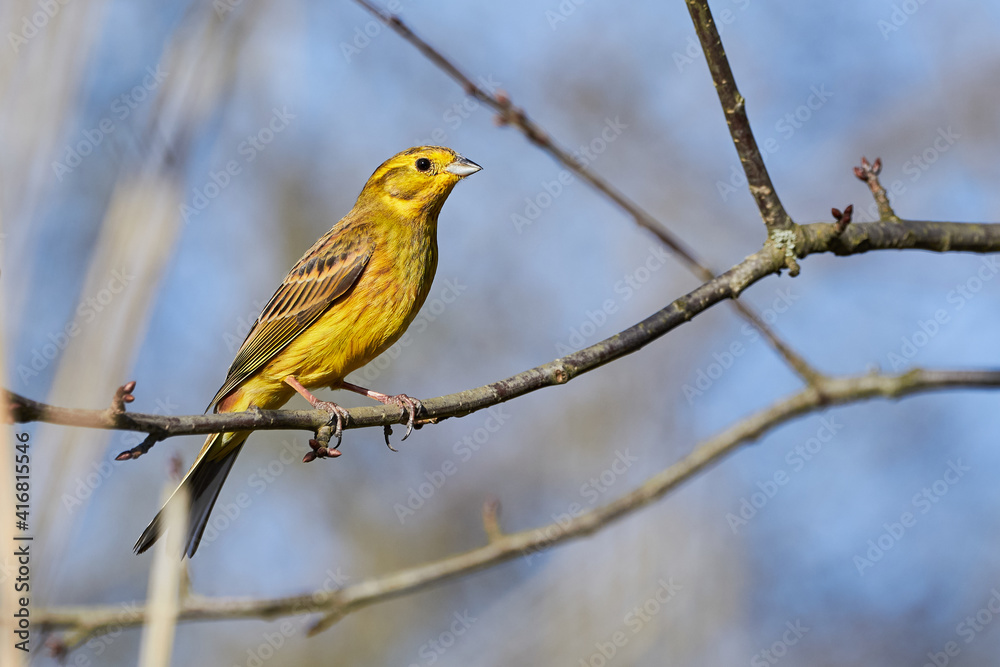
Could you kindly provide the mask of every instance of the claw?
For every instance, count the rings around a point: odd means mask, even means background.
[[[348,418],[347,410],[334,403],[327,401],[316,401],[312,407],[329,412],[331,416],[330,421],[335,423],[333,430],[333,437],[337,438],[337,443],[334,449],[338,449],[341,443],[344,439],[344,420]]]
[[[400,394],[395,396],[389,397],[391,403],[400,407],[406,410],[408,415],[408,419],[406,425],[406,431],[402,439],[403,442],[409,437],[412,432],[414,424],[416,410],[423,407],[419,400],[410,397],[404,394]]]
[[[416,409],[422,408],[420,401],[404,394],[392,396],[375,397],[385,404],[398,406],[406,411],[408,417],[406,425],[406,431],[401,441],[405,441],[409,437],[413,430],[414,426]],[[384,432],[387,446],[393,451],[398,451],[389,444],[389,437],[392,432],[391,425],[385,425]]]
[[[333,435],[337,439],[337,443],[333,449],[339,449],[342,442],[343,432],[343,421],[345,414],[341,414],[345,411],[336,406],[339,410],[336,414],[336,422]]]
[[[407,429],[402,440],[405,441],[409,436],[412,433],[416,409],[421,406],[418,400],[407,397],[408,403],[407,409],[408,413]]]
[[[303,462],[308,462],[320,458],[330,458],[342,455],[338,450],[342,441],[344,419],[347,417],[347,412],[335,403],[323,401],[317,401],[313,404],[315,408],[324,410],[331,414],[331,418],[327,425],[319,428],[316,433],[317,437],[309,440],[309,445],[313,451],[307,453],[303,458]],[[331,437],[331,423],[335,424],[333,429],[332,436],[336,437],[337,441],[333,447],[328,447]]]
[[[390,442],[390,437],[392,434],[392,429],[391,425],[387,424],[384,427],[384,434],[386,446],[393,452],[398,452],[398,450],[393,447]]]

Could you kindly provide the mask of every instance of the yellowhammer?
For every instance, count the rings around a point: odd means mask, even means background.
[[[343,409],[313,397],[308,388],[348,389],[409,411],[408,436],[418,402],[405,395],[389,396],[344,382],[345,376],[376,358],[400,337],[416,315],[429,292],[437,264],[436,221],[444,202],[459,180],[480,170],[480,166],[445,147],[425,146],[408,149],[387,160],[370,177],[351,211],[305,253],[285,278],[256,321],[230,367],[227,378],[211,403],[217,413],[280,408],[298,391],[315,407],[324,408],[336,415],[338,441],[341,432]],[[185,554],[194,556],[220,489],[250,432],[210,434],[180,486],[188,491],[190,505]],[[162,509],[138,539],[134,550],[141,554],[155,542],[161,531]],[[322,447],[306,455],[306,460],[331,455]]]

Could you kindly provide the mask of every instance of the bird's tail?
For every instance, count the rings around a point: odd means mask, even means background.
[[[224,483],[250,432],[210,434],[197,459],[178,487],[168,500],[167,505],[178,500],[181,489],[186,489],[189,502],[187,530],[184,552],[189,558],[193,556],[199,545],[213,507]],[[140,554],[147,550],[161,535],[164,509],[161,509],[139,538],[134,547],[135,553]]]

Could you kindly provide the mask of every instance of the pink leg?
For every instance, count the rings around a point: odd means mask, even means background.
[[[340,454],[337,450],[341,444],[344,420],[349,416],[345,410],[335,403],[318,399],[293,376],[284,377],[284,382],[290,386],[315,408],[324,410],[336,417],[336,426],[333,434],[337,439],[337,445],[331,449],[321,445],[316,439],[310,439],[310,447],[314,450],[306,454],[303,461],[308,462],[318,458],[334,457]]]
[[[396,406],[406,411],[408,418],[406,432],[403,438],[404,441],[412,432],[416,410],[422,407],[419,400],[415,399],[404,394],[392,395],[392,396],[368,389],[343,381],[333,388],[342,388],[360,394],[378,401],[384,404]],[[388,432],[387,430],[386,439],[388,445]]]

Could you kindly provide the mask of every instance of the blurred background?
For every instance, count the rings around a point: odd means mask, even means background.
[[[374,167],[404,147],[433,142],[450,146],[485,167],[453,192],[441,215],[438,277],[409,341],[348,379],[384,392],[434,397],[504,378],[629,327],[698,283],[645,232],[576,178],[556,189],[562,168],[482,107],[409,45],[352,2],[12,2],[0,6],[1,248],[7,387],[32,398],[79,408],[104,408],[118,385],[137,379],[135,411],[197,415],[212,398],[259,308],[302,252],[348,210]],[[304,637],[309,618],[192,623],[179,626],[174,665],[347,664],[380,665],[706,665],[990,664],[1000,648],[1000,601],[998,399],[994,392],[955,392],[829,410],[780,427],[660,501],[592,536],[351,615],[316,638]],[[494,409],[419,430],[393,454],[377,429],[347,432],[340,460],[300,465],[308,433],[256,433],[235,466],[190,571],[193,591],[210,596],[272,598],[355,582],[484,544],[479,507],[497,497],[505,530],[527,529],[612,500],[685,455],[695,443],[800,387],[796,376],[724,305],[618,363]],[[976,222],[1000,220],[999,4],[971,2],[806,2],[787,7],[749,0],[718,0],[711,4],[752,122],[783,203],[798,222],[829,220],[829,209],[855,203],[857,221],[874,219],[869,193],[850,171],[862,155],[881,158],[899,216]],[[588,147],[590,166],[661,220],[718,270],[757,250],[765,238],[683,2],[421,2],[398,0],[399,16],[482,85],[505,91],[565,147]],[[826,373],[911,367],[996,367],[1000,362],[1000,275],[982,256],[881,252],[848,258],[809,256],[799,277],[769,277],[743,295],[796,348]],[[32,424],[35,605],[133,605],[145,599],[150,558],[133,556],[132,544],[158,508],[174,456],[189,466],[203,438],[170,439],[136,462],[116,463],[113,456],[140,441],[135,435]],[[70,664],[135,665],[141,633],[129,630],[94,639],[69,654]],[[364,399],[325,392],[349,407]],[[31,664],[57,664],[39,649]]]

